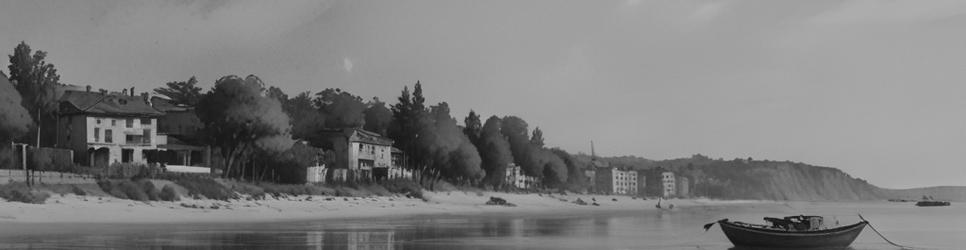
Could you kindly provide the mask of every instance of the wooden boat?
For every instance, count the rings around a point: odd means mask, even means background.
[[[766,217],[765,220],[772,223],[771,226],[729,221],[727,218],[705,225],[706,231],[716,222],[720,225],[727,238],[736,246],[742,247],[769,248],[844,248],[850,245],[861,232],[868,222],[864,220],[855,224],[829,229],[822,226],[822,216],[807,216],[801,215],[781,218],[772,218]]]
[[[922,200],[924,201],[919,201],[914,205],[922,207],[941,206],[950,206],[951,204],[950,202],[946,201],[926,200]]]
[[[924,207],[943,206],[951,206],[950,202],[946,201],[935,200],[932,196],[928,196],[924,195],[921,200],[916,203],[916,206]]]

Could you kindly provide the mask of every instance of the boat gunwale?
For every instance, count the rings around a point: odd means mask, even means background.
[[[719,223],[731,229],[736,229],[756,233],[780,236],[819,236],[843,234],[855,230],[861,230],[869,222],[863,221],[849,225],[835,228],[812,231],[789,231],[766,228],[760,228],[744,226],[736,223],[746,224],[748,223],[739,222],[723,221]],[[748,224],[749,225],[755,225],[753,224]]]

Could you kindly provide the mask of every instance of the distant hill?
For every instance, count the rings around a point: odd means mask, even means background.
[[[887,199],[896,199],[917,200],[921,199],[923,195],[930,196],[936,200],[942,200],[960,202],[966,202],[966,186],[940,186],[936,187],[915,188],[909,189],[882,189]]]
[[[629,167],[645,171],[648,183],[659,183],[657,176],[662,171],[669,170],[680,176],[687,177],[689,181],[690,196],[696,196],[723,199],[801,200],[877,200],[886,199],[890,193],[861,179],[853,177],[835,168],[823,167],[785,161],[778,161],[743,159],[726,160],[709,158],[702,155],[695,155],[689,158],[655,161],[634,157],[599,157],[603,161],[608,162],[615,166]],[[648,184],[647,191],[651,196],[661,191],[659,186]]]

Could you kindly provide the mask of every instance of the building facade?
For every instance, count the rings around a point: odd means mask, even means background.
[[[393,140],[382,136],[376,133],[360,129],[353,129],[349,129],[325,131],[323,133],[326,143],[323,148],[334,151],[335,156],[332,163],[329,167],[332,169],[345,169],[348,180],[370,180],[374,178],[388,175],[393,164],[392,151]],[[378,176],[373,174],[378,172]],[[403,161],[397,161],[398,164]]]
[[[157,118],[163,114],[148,103],[147,94],[140,96],[129,95],[126,91],[122,93],[116,93],[81,91],[66,91],[59,102],[57,137],[57,145],[74,151],[75,163],[90,166],[103,167],[115,163],[133,163],[146,164],[148,161],[146,156],[158,148],[157,129]]]
[[[646,190],[647,178],[646,174],[647,170],[635,170],[636,174],[637,174],[636,178],[637,182],[637,194],[642,197],[645,196]]]
[[[677,186],[676,187],[678,196],[684,198],[690,197],[690,182],[689,178],[682,176],[678,176],[676,182]]]
[[[599,193],[608,194],[633,195],[637,195],[639,190],[638,181],[639,180],[637,171],[629,169],[621,169],[612,167],[596,168],[596,186]]]
[[[541,185],[541,181],[539,178],[531,176],[525,174],[521,167],[511,162],[507,167],[506,172],[505,182],[506,184],[519,189],[528,189],[537,188]]]
[[[211,148],[200,144],[196,141],[197,135],[203,126],[203,124],[194,112],[194,107],[182,105],[173,104],[170,100],[158,97],[152,97],[149,102],[154,108],[164,113],[157,121],[158,138],[160,142],[158,146],[159,152],[153,155],[151,161],[162,162],[169,166],[184,166],[207,167],[211,167]]]
[[[676,195],[676,187],[675,176],[673,172],[662,172],[662,182],[663,186],[662,192],[662,196],[666,198],[668,197],[672,197]]]

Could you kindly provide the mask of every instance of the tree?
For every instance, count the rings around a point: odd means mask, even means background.
[[[496,116],[490,116],[481,128],[480,137],[480,142],[478,148],[481,159],[481,166],[486,173],[484,183],[497,188],[502,187],[505,183],[506,169],[508,165],[514,161],[511,151],[509,141],[501,134],[501,119]]]
[[[474,145],[479,146],[479,142],[481,134],[482,126],[480,119],[480,116],[474,111],[472,109],[464,120],[464,127],[463,131]]]
[[[544,145],[544,141],[543,134],[539,127],[537,127],[532,131],[532,136],[530,140],[530,143],[538,147],[543,147]]]
[[[351,93],[337,89],[329,88],[317,93],[313,104],[320,109],[325,116],[325,126],[329,128],[359,128],[363,126],[365,121],[364,116],[364,112],[367,106],[363,101],[361,97],[353,95]]]
[[[21,136],[27,132],[32,123],[30,116],[26,109],[21,105],[22,101],[19,93],[14,89],[14,85],[6,80],[6,75],[0,72],[3,79],[0,79],[0,143],[0,147],[9,146],[10,141]]]
[[[55,90],[60,78],[54,65],[46,62],[45,60],[47,53],[43,51],[36,51],[31,56],[31,49],[23,40],[15,49],[14,54],[9,56],[10,65],[8,67],[10,74],[9,78],[14,84],[16,89],[20,94],[22,98],[21,103],[31,115],[32,119],[38,125],[31,128],[36,130],[36,146],[41,147],[41,131],[44,124],[44,120],[54,120],[53,113],[56,109],[56,101],[58,97]]]
[[[310,92],[303,92],[284,102],[282,107],[291,119],[292,130],[292,134],[294,138],[306,140],[311,142],[315,145],[320,145],[320,133],[325,127],[325,123],[326,117],[313,103]]]
[[[201,98],[195,110],[198,116],[204,125],[204,133],[209,144],[217,148],[224,160],[223,167],[225,177],[236,177],[244,175],[232,170],[258,147],[263,149],[268,145],[279,145],[286,138],[290,138],[289,134],[290,128],[288,116],[283,112],[280,102],[276,99],[263,96],[264,83],[256,76],[250,75],[244,79],[234,75],[228,75],[217,80],[213,88]]]
[[[202,89],[196,86],[197,80],[195,76],[191,76],[187,81],[179,81],[167,82],[165,87],[154,89],[154,92],[160,95],[166,96],[173,104],[182,105],[193,106],[198,103],[202,95]]]
[[[387,135],[388,129],[393,118],[393,114],[391,110],[387,108],[385,103],[381,101],[377,97],[373,97],[373,100],[368,103],[365,112],[365,122],[364,129],[384,135]]]
[[[477,149],[462,132],[455,119],[450,116],[450,110],[447,103],[443,102],[430,108],[431,119],[425,119],[420,127],[422,131],[418,139],[419,145],[417,150],[424,153],[429,170],[428,174],[437,179],[446,178],[458,183],[475,183],[485,176],[480,166],[481,160]]]
[[[394,140],[395,146],[403,150],[407,155],[408,166],[412,166],[421,171],[425,166],[425,160],[421,151],[417,150],[417,139],[422,131],[423,122],[428,111],[424,107],[422,103],[423,100],[420,82],[417,81],[416,86],[420,89],[418,97],[411,95],[408,86],[402,90],[397,103],[392,106],[393,118],[390,124],[388,133],[390,138]]]

